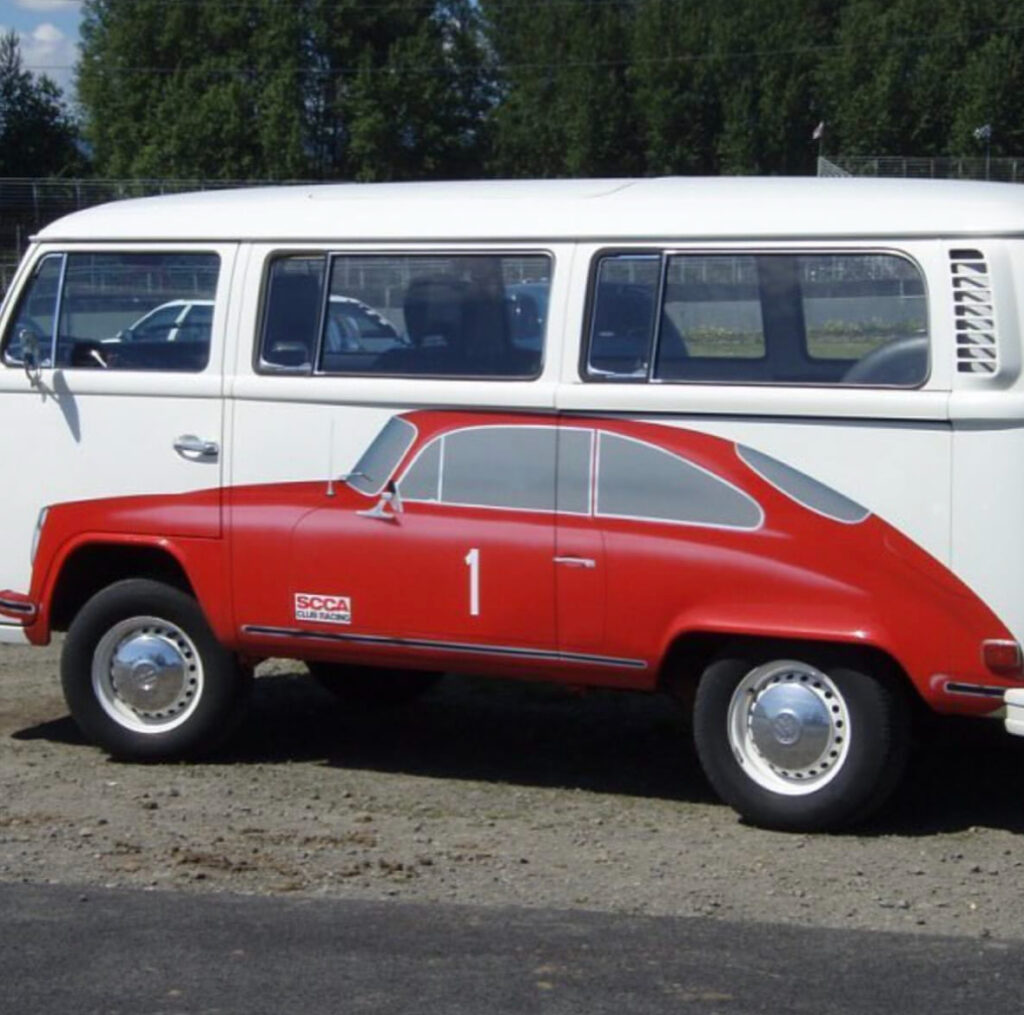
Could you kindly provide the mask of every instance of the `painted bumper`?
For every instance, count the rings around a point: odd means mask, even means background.
[[[10,590],[2,590],[0,594],[0,618],[7,620],[15,620],[28,625],[36,618],[38,611],[36,604],[26,595]]]
[[[1004,700],[1006,709],[1005,728],[1011,734],[1024,737],[1024,688],[1016,688],[1005,691]]]

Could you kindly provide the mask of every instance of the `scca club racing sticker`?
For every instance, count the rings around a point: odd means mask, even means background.
[[[303,593],[296,593],[295,598],[295,619],[300,620],[346,625],[351,623],[351,599],[347,596]]]

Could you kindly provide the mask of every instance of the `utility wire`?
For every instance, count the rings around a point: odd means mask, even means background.
[[[574,69],[611,69],[640,66],[661,66],[711,61],[737,62],[758,59],[789,57],[834,52],[861,47],[860,43],[851,42],[768,49],[691,53],[657,57],[626,58],[603,60],[573,60],[514,62],[494,62],[483,59],[482,64],[492,71]],[[330,68],[298,67],[285,72],[308,77],[333,77],[363,73],[406,74],[426,74],[451,69],[455,64],[436,63],[432,64],[385,64],[377,66],[346,66]],[[242,67],[198,68],[193,65],[166,67],[147,65],[109,66],[111,74],[167,75],[200,72],[204,75],[253,77],[266,73],[263,68],[250,64]],[[874,48],[899,48],[951,38],[962,38],[966,43],[970,38],[1024,31],[1022,24],[995,27],[964,33],[944,33],[903,37],[889,40],[875,40]],[[23,64],[24,68],[36,71],[68,71],[80,68],[81,64]],[[184,3],[202,2],[200,0],[178,0]]]

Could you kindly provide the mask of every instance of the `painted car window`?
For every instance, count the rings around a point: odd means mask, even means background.
[[[747,494],[703,469],[651,444],[602,431],[599,439],[596,513],[602,516],[666,521],[686,524],[750,530],[760,526],[763,516],[760,506]]]
[[[569,427],[558,427],[557,464],[556,505],[558,512],[576,514],[590,514],[590,509],[594,431],[586,429]]]
[[[442,453],[440,499],[448,504],[544,511],[555,510],[556,427],[508,427],[496,426],[469,429],[445,435]]]
[[[411,446],[416,436],[416,429],[411,423],[398,417],[392,417],[382,429],[346,476],[346,483],[365,495],[374,496],[381,492],[399,462]]]
[[[434,440],[420,452],[399,483],[399,491],[403,500],[432,502],[440,501],[440,482],[441,454],[444,437]]]
[[[543,254],[437,254],[332,255],[329,260],[327,329],[320,347],[319,371],[329,374],[463,378],[534,378],[540,373],[544,341],[544,327],[551,276],[551,258]],[[371,334],[361,324],[348,328],[344,342],[331,337],[339,317],[346,314],[375,322]]]
[[[915,387],[924,383],[929,374],[929,343],[926,296],[922,273],[909,258],[886,252],[663,253],[602,255],[596,263],[585,376],[589,380],[615,380],[757,384],[808,384],[883,387]],[[648,325],[652,335],[647,346],[641,336]],[[637,304],[632,310],[623,301],[627,293]],[[651,311],[646,318],[640,312],[641,303]]]
[[[745,446],[737,445],[737,453],[746,464],[768,482],[790,497],[809,509],[838,521],[850,524],[858,523],[868,518],[870,511],[831,488],[794,468],[774,458]]]
[[[185,372],[202,372],[209,360],[212,312],[220,264],[218,255],[203,253],[102,252],[61,254],[46,259],[32,284],[14,325],[14,338],[21,342],[26,329],[34,332],[45,350],[40,364],[69,368]],[[203,307],[209,313],[189,318],[195,308]]]
[[[554,502],[558,512],[588,514],[590,510],[591,470],[593,432],[582,428],[483,428],[479,438],[460,443],[458,434],[439,437],[425,447],[417,456],[400,481],[399,491],[404,501],[436,502],[442,499],[442,459],[446,464],[445,500],[450,503],[484,503],[488,506],[551,510],[549,488],[552,480],[547,472],[552,439],[556,442]],[[504,440],[507,435],[515,447],[506,452],[506,458],[520,459],[510,465],[511,472],[498,483],[506,488],[501,492],[479,493],[467,483],[466,471],[475,467],[476,459]],[[522,457],[538,450],[540,466],[535,471]],[[455,465],[450,463],[454,438]],[[488,470],[493,470],[493,464],[484,463]]]

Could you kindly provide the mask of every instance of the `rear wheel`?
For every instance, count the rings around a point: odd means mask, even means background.
[[[793,646],[788,654],[775,657],[730,655],[712,662],[700,680],[694,710],[694,735],[702,766],[719,795],[750,822],[767,827],[794,830],[829,830],[862,819],[884,802],[903,773],[909,744],[908,715],[901,688],[865,667],[844,665],[841,657],[815,657]]]
[[[211,751],[230,732],[239,717],[251,680],[232,654],[217,641],[195,599],[178,589],[149,579],[129,579],[104,588],[85,604],[70,626],[62,651],[61,674],[64,694],[73,717],[86,736],[119,758],[144,761],[177,759]]]
[[[441,673],[359,666],[309,661],[305,664],[317,682],[347,705],[367,709],[385,709],[401,706],[425,693],[441,679]]]

